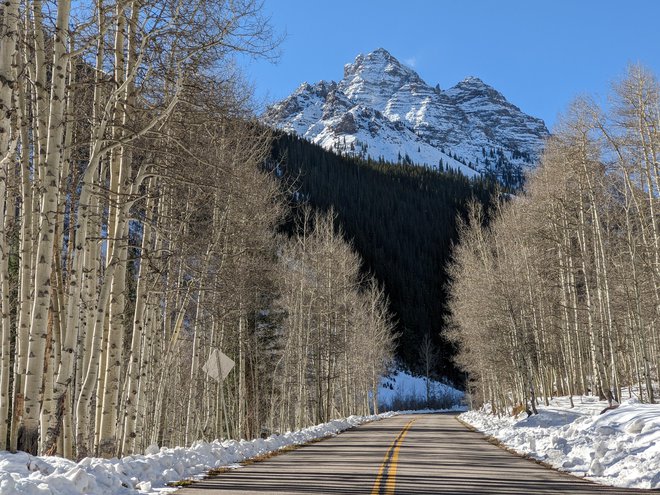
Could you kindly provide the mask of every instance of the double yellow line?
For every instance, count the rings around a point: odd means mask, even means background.
[[[379,471],[374,485],[372,490],[371,495],[394,495],[398,457],[399,451],[405,437],[412,425],[417,420],[413,419],[405,425],[388,450]]]

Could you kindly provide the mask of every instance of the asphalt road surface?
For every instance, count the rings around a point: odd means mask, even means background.
[[[367,424],[320,442],[198,482],[187,488],[177,491],[175,495],[288,494],[364,494],[377,495],[408,494],[599,494],[649,493],[641,490],[627,490],[596,485],[566,474],[562,474],[512,454],[486,441],[483,435],[468,430],[455,419],[455,414],[435,414],[431,415],[399,416]]]

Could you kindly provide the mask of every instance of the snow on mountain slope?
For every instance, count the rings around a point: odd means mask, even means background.
[[[429,391],[429,400],[431,404],[427,403],[427,383],[424,377],[413,376],[407,372],[399,370],[381,378],[380,386],[378,392],[378,400],[381,408],[388,410],[397,410],[402,406],[406,408],[433,407],[440,405],[444,408],[453,408],[460,411],[465,393],[445,383],[431,379],[428,381]]]
[[[342,153],[394,162],[404,162],[456,169],[469,176],[486,173],[499,177],[503,182],[515,184],[523,170],[536,162],[548,133],[543,121],[525,114],[517,107],[507,101],[503,95],[477,78],[469,77],[447,90],[443,91],[424,82],[416,72],[402,64],[384,49],[380,48],[366,55],[358,55],[354,62],[345,66],[343,79],[338,82],[303,83],[292,95],[270,107],[262,118],[267,124],[285,131],[295,133],[327,149]]]

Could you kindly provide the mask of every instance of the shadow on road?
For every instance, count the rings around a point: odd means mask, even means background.
[[[420,415],[408,433],[399,451],[396,475],[396,494],[451,494],[455,495],[478,494],[500,494],[521,495],[544,494],[601,494],[650,493],[644,490],[628,490],[593,484],[567,474],[557,472],[511,454],[487,442],[483,435],[468,430],[454,419],[455,414],[443,415]],[[292,452],[213,477],[180,491],[176,495],[192,495],[305,494],[371,494],[380,466],[389,447],[410,417],[399,416],[365,425],[319,443],[306,446]]]

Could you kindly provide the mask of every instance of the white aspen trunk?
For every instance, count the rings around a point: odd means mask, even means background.
[[[134,319],[133,325],[129,362],[129,371],[125,381],[125,390],[132,389],[136,394],[137,376],[131,377],[131,367],[133,368],[132,372],[135,376],[139,367],[139,350],[133,347],[139,345],[142,338],[142,328],[138,329],[136,323],[138,319],[142,321],[144,310],[144,296],[141,300],[136,300],[136,305],[134,313],[141,311],[140,315]],[[131,15],[127,27],[126,47],[127,57],[125,64],[125,74],[133,74],[136,55],[136,34],[139,12],[136,1],[130,4]],[[121,155],[119,184],[121,189],[125,190],[127,186],[127,181],[131,174],[131,152],[121,148]],[[126,88],[123,100],[125,104],[121,111],[122,137],[128,120],[128,107],[133,107],[135,103],[133,83],[126,81]],[[125,447],[126,406],[130,403],[126,401],[119,401],[118,423],[121,427],[118,432],[118,456]],[[125,238],[125,245],[128,246],[128,224],[126,224]],[[128,251],[125,246],[122,254],[126,257],[125,265],[128,263]],[[126,287],[126,278],[127,266],[125,266],[123,275],[124,287]],[[125,80],[127,75],[119,73],[117,77]],[[131,403],[131,415],[135,417],[135,409]],[[147,248],[150,242],[150,235],[147,241]],[[125,298],[123,290],[120,297]],[[138,331],[138,335],[135,339],[135,331]],[[147,211],[150,206],[147,200]],[[138,285],[140,284],[138,273]],[[122,375],[118,374],[117,379]],[[120,371],[118,366],[116,371]]]
[[[42,376],[45,354],[45,341],[47,334],[48,313],[50,305],[50,282],[52,271],[53,252],[57,241],[54,237],[58,208],[59,178],[59,168],[63,142],[64,124],[64,98],[66,86],[66,51],[68,43],[68,28],[70,9],[70,0],[61,0],[58,4],[58,11],[54,42],[53,70],[47,144],[45,161],[39,165],[43,191],[40,216],[39,237],[36,254],[37,262],[34,277],[35,296],[33,305],[25,389],[25,416],[23,420],[23,433],[20,448],[31,453],[37,453],[37,438],[39,434],[39,425]],[[52,411],[44,411],[48,415]]]
[[[195,422],[196,413],[194,410],[194,392],[197,385],[198,363],[200,351],[200,335],[201,330],[200,325],[201,311],[204,300],[204,293],[199,289],[197,299],[195,321],[193,329],[192,358],[190,369],[190,376],[188,388],[185,428],[184,443],[187,447],[196,439],[193,432],[196,425]],[[202,273],[205,273],[208,266],[208,261],[210,254],[210,249],[206,254],[206,259]]]
[[[21,167],[21,223],[19,256],[20,260],[20,286],[19,293],[14,368],[12,420],[10,436],[10,449],[13,453],[17,449],[18,435],[18,430],[24,411],[24,381],[27,364],[27,354],[32,305],[33,255],[33,191],[31,182],[30,159],[29,154],[22,146],[20,159]],[[24,85],[19,85],[19,103],[20,135],[21,143],[28,143],[28,134],[27,105]]]
[[[157,420],[157,413],[154,409],[159,385],[159,373],[162,366],[161,362],[164,356],[162,345],[165,339],[163,330],[167,325],[167,314],[169,306],[168,285],[169,276],[165,275],[168,280],[162,280],[159,275],[159,284],[165,287],[164,295],[159,295],[152,305],[148,305],[147,332],[145,336],[147,350],[143,353],[141,366],[144,376],[140,379],[139,394],[144,396],[144,400],[139,400],[138,414],[136,425],[136,430],[142,432],[141,438],[146,445],[157,441],[157,432],[155,432]],[[169,218],[167,198],[168,194],[162,190],[156,209],[156,217],[161,218]],[[168,248],[166,241],[162,236],[156,235],[154,246],[154,252],[160,252]],[[166,274],[170,271],[168,266],[162,273]]]
[[[104,373],[99,441],[99,454],[104,457],[111,457],[117,454],[118,444],[117,432],[119,389],[122,360],[127,263],[128,225],[128,209],[124,207],[114,207],[114,221],[110,226],[114,226],[115,230],[109,230],[111,237],[108,247],[112,249],[112,263],[116,264],[111,281],[111,289],[109,313],[109,330]],[[118,179],[116,195],[114,200],[117,204],[121,200],[119,196],[131,192],[127,185],[128,173],[124,150],[120,148],[117,173]],[[110,160],[114,168],[114,160]],[[113,213],[112,207],[109,214]]]
[[[110,293],[111,285],[110,281],[106,278],[101,283],[101,294],[106,285],[108,288],[108,300],[103,299],[104,306],[101,310],[104,316],[100,355],[98,363],[98,369],[96,373],[96,385],[94,391],[94,398],[95,404],[93,417],[94,421],[92,430],[94,436],[93,449],[95,457],[99,455],[99,446],[101,430],[102,411],[106,377],[105,370],[107,366],[108,356],[107,350],[108,348],[109,326],[108,315],[108,307],[110,303],[111,291]],[[107,269],[104,274],[109,275]]]
[[[54,369],[56,359],[54,350],[59,344],[57,336],[58,332],[56,328],[56,316],[57,308],[55,294],[51,298],[51,310],[48,314],[47,334],[46,343],[44,368],[43,369],[43,384],[42,405],[39,424],[39,452],[46,455],[56,455],[56,445],[52,445],[48,452],[45,448],[44,441],[47,435],[47,428],[54,414],[53,405]]]
[[[660,314],[660,243],[658,229],[660,212],[656,212],[656,205],[660,191],[660,184],[658,172],[660,168],[657,147],[659,143],[657,126],[660,119],[660,109],[657,95],[654,99],[655,108],[650,110],[646,107],[645,94],[653,90],[648,87],[648,81],[640,75],[638,85],[642,87],[637,92],[638,133],[642,151],[642,160],[640,164],[640,174],[645,183],[641,190],[646,190],[646,197],[649,215],[646,225],[650,224],[651,243],[649,256],[653,269],[651,275],[654,291],[656,315]],[[648,397],[650,403],[655,403],[655,393],[653,387],[653,378],[651,371],[653,361],[650,357],[649,352],[652,340],[658,339],[655,320],[649,324],[651,337],[645,339],[643,344]],[[658,380],[660,371],[656,368],[656,378]],[[656,119],[648,114],[655,111]],[[657,354],[654,361],[658,362]],[[658,90],[656,85],[656,96]],[[649,119],[652,123],[649,126]]]
[[[52,386],[44,388],[52,394],[49,407],[42,406],[41,427],[41,451],[49,453],[55,452],[62,430],[65,414],[72,414],[69,405],[71,400],[67,393],[73,377],[76,341],[78,333],[78,324],[79,290],[75,301],[70,301],[67,309],[64,300],[64,285],[62,273],[62,263],[59,250],[55,250],[54,257],[54,277],[56,282],[53,294],[57,299],[51,306],[58,306],[53,319],[57,322],[56,328],[60,335],[57,349],[57,358],[53,363],[52,371],[55,375],[52,379]],[[68,122],[65,129],[64,146],[62,155],[63,164],[60,176],[60,184],[68,177],[72,140],[73,124]],[[67,194],[63,194],[59,202],[59,214],[56,225],[55,236],[59,240],[64,231],[64,217]],[[67,115],[71,115],[74,95],[70,90],[67,95]],[[73,85],[73,65],[70,57],[68,61],[69,79],[69,87]],[[73,207],[72,191],[68,191],[69,199]],[[68,250],[71,251],[73,241],[70,236]],[[50,414],[43,413],[51,410]]]
[[[219,407],[217,407],[217,411],[220,416],[219,421],[220,426],[224,428],[226,438],[232,438],[234,432],[231,430],[230,421],[225,393],[225,380],[223,380],[218,383],[218,390],[217,399],[220,403]],[[221,324],[219,333],[217,330],[217,318],[213,318],[212,327],[212,333],[210,341],[213,347],[215,343],[215,339],[217,339],[218,345],[219,348],[223,348],[224,344],[225,331],[224,320]],[[211,401],[211,394],[208,393],[209,402],[207,404],[207,414],[211,415],[211,409],[217,405]],[[222,421],[224,418],[224,426]]]
[[[245,345],[244,340],[244,323],[242,303],[239,301],[238,316],[238,342],[239,350],[238,359],[239,363],[238,370],[238,401],[237,438],[241,439],[245,438],[246,416],[245,408],[246,404],[245,377],[245,360],[244,349]]]
[[[136,449],[143,450],[150,440],[149,433],[151,426],[150,421],[154,418],[148,412],[155,401],[155,392],[157,384],[157,366],[163,353],[158,348],[159,343],[158,332],[163,326],[162,321],[163,317],[161,296],[157,294],[148,298],[145,308],[146,309],[144,343],[140,358],[140,377],[138,385],[137,412],[135,431],[142,433],[135,438],[141,440],[135,442]],[[154,243],[154,252],[158,252],[162,249],[163,241],[160,237],[156,236]],[[158,277],[154,277],[154,289],[159,281]],[[161,199],[159,209],[164,201]]]
[[[154,370],[153,378],[155,382],[153,386],[151,429],[150,434],[150,443],[157,443],[161,442],[161,430],[163,411],[163,402],[166,374],[169,363],[168,346],[171,342],[171,336],[168,331],[174,326],[171,322],[171,306],[176,306],[176,301],[172,300],[177,296],[173,292],[173,288],[178,286],[177,282],[180,280],[180,271],[177,277],[173,274],[167,274],[167,280],[164,281],[165,293],[162,304],[159,325],[160,340],[156,344],[155,355],[159,358],[152,363]],[[165,211],[168,211],[170,201],[169,198],[163,201]]]
[[[91,422],[89,408],[92,395],[99,373],[102,342],[106,318],[106,310],[110,296],[110,283],[104,283],[101,287],[96,306],[95,319],[93,329],[92,344],[90,350],[91,357],[76,406],[76,416],[77,420],[76,429],[76,433],[79,457],[88,455],[90,447],[88,435],[94,436],[96,430],[88,428]],[[107,269],[106,273],[106,277],[111,277],[116,266],[113,262]]]
[[[78,210],[74,225],[76,236],[69,241],[74,243],[72,255],[69,285],[69,304],[68,317],[73,319],[76,309],[71,306],[82,300],[78,338],[80,347],[76,364],[76,375],[74,395],[75,401],[74,413],[75,431],[73,435],[78,458],[83,457],[89,452],[87,425],[79,429],[80,422],[89,425],[89,404],[91,400],[92,386],[88,379],[94,357],[98,351],[97,336],[94,332],[95,315],[93,302],[96,298],[98,279],[100,273],[99,248],[97,243],[91,244],[87,240],[88,230],[96,237],[100,237],[100,222],[90,222],[90,214],[96,218],[100,218],[100,205],[99,196],[91,194],[91,190],[97,179],[101,165],[100,149],[105,132],[106,123],[102,116],[102,85],[105,38],[103,34],[105,29],[105,19],[103,0],[96,0],[97,17],[96,21],[98,33],[95,64],[95,79],[92,108],[92,128],[90,134],[90,158],[82,179],[82,187],[78,201]]]
[[[4,2],[2,20],[0,27],[0,161],[4,161],[10,153],[10,141],[13,133],[11,127],[11,117],[15,112],[15,106],[13,85],[16,81],[16,73],[13,66],[16,62],[18,34],[18,20],[19,0],[9,0]]]
[[[97,403],[97,439],[99,454],[105,457],[111,457],[117,454],[118,441],[116,437],[118,416],[119,386],[119,375],[122,363],[121,356],[123,333],[123,321],[125,282],[127,258],[127,241],[129,212],[132,202],[125,200],[117,210],[116,233],[116,240],[112,245],[113,250],[110,254],[109,262],[105,270],[105,276],[101,286],[101,294],[108,292],[109,300],[99,299],[99,304],[104,306],[97,307],[97,313],[103,312],[106,317],[114,308],[116,317],[120,322],[104,319],[104,326],[108,331],[107,341],[104,345],[102,354],[99,364],[99,381],[97,387],[97,400],[103,400],[100,408]],[[124,189],[129,196],[134,196],[139,189],[145,176],[142,170],[135,179],[131,188]]]
[[[10,163],[14,162],[15,144],[18,139],[16,129],[12,129],[11,117],[15,112],[15,99],[12,84],[17,76],[13,67],[17,50],[18,30],[18,12],[19,0],[11,0],[3,6],[2,22],[0,26],[0,293],[0,334],[2,339],[0,363],[0,451],[7,448],[6,442],[10,408],[9,386],[11,371],[11,327],[9,297],[10,288],[9,281],[9,247],[6,236],[7,207],[12,208],[13,199],[6,189],[9,178]],[[24,147],[27,142],[21,142]]]
[[[116,256],[114,260],[117,265],[111,284],[108,337],[107,346],[104,350],[105,355],[102,387],[97,394],[102,400],[100,409],[99,438],[99,454],[103,457],[113,457],[118,450],[117,427],[117,415],[124,329],[124,314],[125,304],[128,224],[123,210],[120,206],[122,196],[128,192],[126,183],[130,173],[126,150],[121,146],[111,152],[110,182],[109,191],[110,195],[108,233],[108,256]],[[116,16],[117,20],[114,53],[115,82],[118,86],[126,83],[125,56],[124,58],[126,19],[123,5],[118,2]],[[122,129],[126,122],[126,111],[127,97],[124,93],[117,99],[114,110],[114,121],[113,134],[114,140],[122,140],[124,133]]]
[[[562,312],[564,327],[562,334],[563,339],[568,343],[564,347],[563,345],[560,354],[563,358],[563,362],[568,364],[563,366],[563,370],[559,370],[560,375],[566,377],[566,381],[570,397],[571,407],[573,407],[572,397],[574,393],[574,384],[578,375],[578,370],[576,370],[577,361],[574,357],[574,346],[570,343],[571,329],[571,325],[569,313],[569,291],[566,280],[565,271],[566,270],[561,240],[557,239],[557,245],[558,263]],[[568,353],[568,360],[564,359]]]
[[[126,269],[126,249],[123,243],[127,227],[126,216],[117,221],[117,231],[121,233],[114,244],[113,267],[110,295],[109,334],[106,351],[105,370],[101,369],[104,374],[103,386],[97,396],[102,399],[102,406],[100,410],[99,441],[99,455],[107,458],[115,456],[118,446],[116,435],[117,425],[117,411],[119,395],[119,384],[122,361],[121,353],[123,344],[124,322],[124,300]],[[108,283],[107,278],[104,283]]]
[[[75,241],[76,247],[74,265],[78,267],[75,272],[80,275],[82,289],[81,298],[82,302],[81,327],[79,338],[81,345],[79,352],[80,358],[77,365],[78,373],[76,384],[75,403],[75,422],[76,430],[75,437],[77,456],[84,457],[90,451],[85,436],[90,432],[88,427],[80,427],[81,424],[89,424],[89,408],[96,376],[100,351],[102,335],[97,332],[95,323],[97,316],[96,310],[98,297],[98,275],[100,271],[100,245],[96,242],[89,242],[86,236],[100,238],[100,223],[96,222],[88,229],[89,215],[93,218],[100,218],[101,207],[99,197],[95,194],[92,198],[81,193],[81,198],[90,201],[86,204],[80,203],[77,222],[78,230]],[[92,185],[84,184],[83,191]],[[92,381],[87,382],[89,376]]]
[[[65,404],[66,410],[63,416],[63,430],[60,438],[62,442],[62,455],[68,459],[73,459],[74,453],[74,448],[73,450],[74,442],[72,403],[72,399],[68,399]],[[68,397],[71,393],[72,385],[69,385],[69,390],[66,395]]]
[[[155,403],[155,418],[154,427],[152,431],[152,442],[157,442],[159,439],[165,424],[166,415],[164,414],[166,407],[164,402],[166,397],[167,389],[170,384],[168,380],[168,374],[170,373],[183,324],[187,306],[190,294],[191,286],[189,286],[185,294],[177,297],[177,301],[172,305],[178,309],[168,341],[163,343],[166,345],[162,361]],[[177,279],[176,286],[181,288],[182,275],[181,270]]]
[[[143,226],[141,249],[142,260],[137,275],[136,298],[130,352],[128,363],[128,375],[126,389],[126,396],[124,400],[124,425],[121,452],[131,452],[134,447],[134,440],[138,433],[135,428],[137,416],[137,402],[139,398],[139,388],[142,346],[145,342],[145,334],[148,330],[146,319],[148,294],[147,289],[148,279],[147,258],[152,243],[151,212],[153,199],[149,198],[145,206],[146,216]]]
[[[58,436],[58,452],[66,458],[73,459],[73,447],[71,429],[73,422],[73,384],[75,369],[76,357],[80,350],[78,343],[78,337],[80,333],[80,317],[79,304],[74,305],[75,319],[72,324],[69,315],[68,286],[65,287],[62,271],[66,266],[67,279],[66,283],[70,283],[75,240],[75,223],[72,218],[77,198],[77,186],[78,170],[74,163],[72,167],[72,156],[74,128],[73,122],[67,124],[65,136],[63,178],[69,177],[69,186],[61,202],[60,225],[60,232],[64,233],[66,228],[64,220],[67,204],[69,205],[69,218],[67,247],[64,253],[64,261],[58,264],[58,277],[60,290],[58,294],[62,314],[60,319],[61,339],[62,345],[60,351],[60,366],[57,372],[56,387],[66,382],[66,390],[56,390],[54,395],[57,411],[61,413],[61,421],[60,432]],[[66,115],[73,115],[73,111],[76,94],[74,89],[75,77],[74,60],[69,56],[69,90],[67,94],[67,104]],[[60,419],[59,415],[53,427],[49,426],[49,430],[57,429]],[[72,35],[70,43],[70,52],[74,52],[75,47]]]
[[[12,372],[11,365],[11,351],[10,347],[11,339],[10,303],[9,298],[10,293],[9,274],[9,248],[6,237],[6,227],[5,222],[8,217],[6,205],[11,204],[11,198],[7,193],[8,171],[10,160],[3,158],[0,162],[0,292],[0,334],[2,338],[0,364],[0,449],[6,449],[6,443],[10,405],[9,390],[10,376]]]
[[[27,66],[31,79],[35,81],[34,88],[32,88],[32,105],[34,116],[32,128],[34,148],[35,162],[39,163],[45,161],[47,150],[49,107],[48,88],[46,80],[46,46],[44,38],[42,7],[42,0],[32,0],[32,32],[34,47],[34,57],[33,64],[28,63]],[[44,181],[41,168],[35,167],[35,172],[38,181]],[[38,211],[35,211],[35,221],[38,220]],[[26,16],[26,23],[29,23],[29,16]],[[26,32],[30,29],[26,25]]]
[[[568,280],[567,286],[569,290],[573,315],[573,330],[575,338],[576,348],[576,353],[578,357],[579,373],[581,389],[581,394],[586,394],[588,388],[586,383],[584,357],[580,328],[579,313],[579,308],[576,290],[575,271],[573,257],[568,250],[570,247],[570,240],[566,234],[565,239],[567,253],[567,272]]]
[[[151,391],[149,387],[153,380],[154,375],[152,363],[153,365],[154,346],[153,342],[158,319],[153,314],[154,310],[150,307],[149,300],[145,305],[145,328],[140,356],[140,374],[138,382],[137,393],[135,400],[136,406],[135,430],[136,434],[131,446],[131,451],[136,452],[143,451],[146,446],[148,428],[145,422],[149,401]],[[137,432],[143,433],[137,436]]]
[[[0,296],[0,311],[2,315],[0,322],[0,332],[2,340],[0,364],[0,450],[7,450],[6,442],[10,404],[9,390],[10,376],[12,372],[11,365],[11,353],[10,346],[11,338],[9,298],[9,288],[7,244],[5,239],[4,230],[4,213],[0,206],[0,212],[3,216],[0,219],[0,290],[2,293]],[[0,185],[0,203],[5,201],[4,193],[2,185]],[[1,176],[0,183],[3,183]]]

